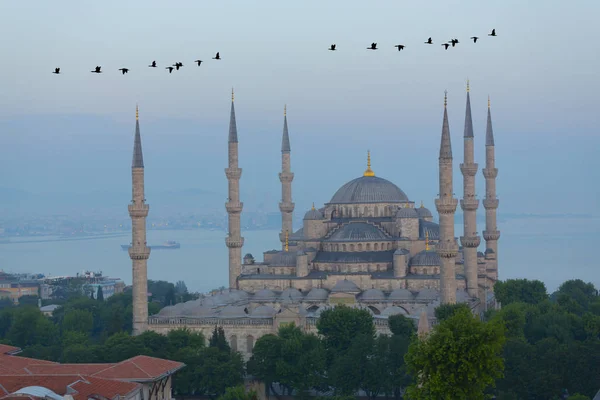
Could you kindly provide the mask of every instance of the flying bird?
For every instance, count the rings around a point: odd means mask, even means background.
[[[102,73],[101,70],[101,66],[96,66],[94,70],[90,71],[93,73]]]
[[[175,67],[170,66],[165,68],[169,70],[169,73],[173,73],[172,72],[174,68]]]
[[[152,61],[151,65],[148,66],[151,67],[155,68],[157,67],[156,62],[157,61]]]
[[[450,39],[452,40],[448,43],[451,43],[452,47],[456,47],[454,46],[459,43],[459,40],[457,39]]]
[[[177,62],[174,64],[172,65],[175,66],[176,70],[179,70],[179,68],[184,66],[183,63],[179,62]]]
[[[334,51],[336,50],[336,44],[331,44],[331,45],[329,49],[329,50]]]
[[[432,39],[430,36],[427,41],[423,43],[428,44],[433,44]]]
[[[488,36],[497,36],[495,30],[496,29],[492,29],[492,30],[491,34],[488,34]]]
[[[377,43],[373,42],[370,47],[367,47],[367,49],[373,50],[377,50]]]
[[[445,51],[446,50],[449,48],[450,44],[448,43],[442,43],[444,44],[440,44],[445,47]]]
[[[472,39],[475,44],[479,38],[480,37],[473,37],[469,38]]]
[[[217,52],[215,56],[216,57],[211,58],[217,60],[221,60],[219,52]]]
[[[203,61],[201,60],[197,60],[193,61],[196,62],[199,67]]]
[[[129,69],[127,68],[121,68],[118,70],[123,72],[122,73],[123,75],[129,72]]]
[[[59,67],[55,68],[55,69],[53,73],[56,74],[60,74],[60,68]]]
[[[405,45],[402,45],[401,44],[393,46],[398,48],[398,51],[400,51],[404,49],[405,47]]]

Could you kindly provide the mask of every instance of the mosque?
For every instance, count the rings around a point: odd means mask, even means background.
[[[366,169],[362,175],[345,184],[334,193],[329,202],[318,208],[314,206],[304,214],[302,227],[294,231],[292,224],[295,205],[292,200],[291,148],[286,112],[284,116],[281,153],[282,167],[279,176],[282,185],[280,249],[265,251],[261,261],[250,254],[242,255],[244,240],[241,235],[240,216],[243,208],[239,188],[242,171],[238,164],[238,138],[233,93],[231,106],[228,142],[228,166],[225,170],[230,189],[226,207],[229,217],[229,232],[225,242],[229,252],[229,289],[217,294],[163,308],[157,315],[147,316],[147,261],[151,252],[146,244],[145,220],[149,209],[144,196],[144,171],[139,120],[137,113],[132,170],[133,198],[129,210],[132,221],[132,245],[129,251],[133,266],[134,334],[149,330],[161,333],[184,327],[209,335],[216,325],[223,326],[232,347],[249,357],[256,339],[264,334],[277,332],[279,324],[293,322],[309,331],[316,331],[316,321],[322,311],[340,303],[365,309],[372,313],[378,332],[388,332],[387,317],[399,313],[419,320],[420,325],[435,323],[434,310],[439,304],[465,302],[476,312],[495,305],[492,289],[498,277],[497,244],[500,234],[496,225],[497,200],[495,185],[497,173],[489,98],[485,141],[486,155],[485,166],[482,170],[486,183],[484,205],[486,217],[484,252],[477,251],[481,243],[476,224],[476,211],[480,205],[475,193],[475,177],[479,167],[474,158],[474,140],[469,89],[467,84],[464,136],[464,159],[460,166],[463,177],[463,194],[460,204],[464,217],[464,233],[457,239],[454,232],[454,216],[459,203],[453,192],[453,158],[445,95],[439,159],[439,197],[434,199],[439,221],[434,221],[432,212],[422,204],[418,206],[396,184],[374,174],[368,154]]]

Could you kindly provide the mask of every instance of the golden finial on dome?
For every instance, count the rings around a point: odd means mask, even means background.
[[[315,208],[314,202],[313,201],[311,210],[313,210],[314,212]]]
[[[467,93],[471,91],[470,90],[469,79],[467,79],[466,89]]]
[[[234,90],[232,86],[231,97],[233,103],[234,101]]]
[[[428,251],[430,250],[429,243],[429,235],[427,230],[425,233],[425,242],[426,246],[425,250]]]
[[[424,204],[422,200],[421,201],[420,208],[424,208]]]
[[[490,97],[488,94],[488,110],[490,107]]]
[[[285,251],[288,252],[289,248],[289,235],[287,230],[286,229],[285,236]]]
[[[284,116],[286,116],[287,105],[285,103],[284,106]]]
[[[136,105],[136,121],[140,120],[139,119],[139,109],[137,103]]]
[[[368,151],[367,168],[364,173],[363,175],[366,177],[374,177],[375,175],[371,168],[371,164],[370,151]]]
[[[445,93],[444,100],[444,108],[446,108],[447,104],[447,90],[445,90],[444,95]]]

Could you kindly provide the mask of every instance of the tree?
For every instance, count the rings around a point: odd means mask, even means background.
[[[62,328],[63,332],[73,331],[74,332],[80,332],[86,334],[90,334],[93,328],[93,315],[90,311],[77,309],[71,309],[65,313],[62,322]]]
[[[504,342],[504,326],[497,321],[483,322],[466,310],[459,310],[452,316],[435,326],[430,334],[423,339],[414,338],[405,357],[409,370],[418,380],[407,388],[410,399],[421,400],[436,398],[445,398],[461,400],[475,400],[484,399],[486,389],[495,384],[495,380],[501,377],[504,365],[501,354]]]
[[[184,281],[181,280],[176,282],[175,287],[176,293],[180,295],[183,295],[188,293],[188,290],[186,285]]]
[[[415,334],[417,330],[414,322],[410,319],[405,316],[400,314],[396,314],[389,317],[388,322],[389,327],[392,334],[409,338],[414,334]]]
[[[514,302],[521,302],[531,304],[537,304],[548,298],[546,288],[544,283],[538,280],[518,279],[511,279],[504,281],[498,281],[494,286],[494,291],[496,299],[504,306],[506,306]]]
[[[229,352],[231,350],[226,338],[225,333],[223,327],[219,327],[215,326],[211,337],[209,340],[209,347],[215,347],[220,350]]]
[[[458,312],[464,311],[471,312],[471,311],[467,304],[463,303],[458,303],[454,304],[443,304],[437,307],[434,311],[436,319],[440,322],[445,320],[456,314]]]
[[[19,297],[18,302],[19,306],[38,306],[38,302],[39,298],[37,295],[26,295]]]
[[[357,335],[364,334],[374,337],[375,333],[375,328],[371,314],[367,310],[351,308],[343,305],[339,305],[334,308],[323,311],[317,323],[317,327],[319,334],[323,336],[326,349],[334,351],[343,351],[349,348],[352,341]]]
[[[96,300],[100,301],[104,301],[104,298],[102,286],[98,286],[96,298]]]
[[[592,283],[585,283],[581,279],[565,281],[553,295],[557,302],[557,303],[570,312],[580,315],[589,310],[591,305],[599,301],[598,292]]]
[[[252,355],[248,363],[247,369],[250,374],[264,382],[267,389],[272,391],[272,383],[277,382],[278,380],[277,369],[277,364],[280,358],[282,342],[281,338],[279,336],[272,334],[266,334],[258,339],[255,344]]]
[[[233,388],[227,388],[224,394],[217,399],[220,400],[259,400],[256,392],[252,390],[248,391],[242,386],[231,387]]]

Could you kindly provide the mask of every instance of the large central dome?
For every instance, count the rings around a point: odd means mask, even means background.
[[[407,196],[401,189],[391,182],[385,179],[374,176],[362,176],[351,181],[342,186],[334,195],[329,204],[375,203],[400,203],[409,201]]]

